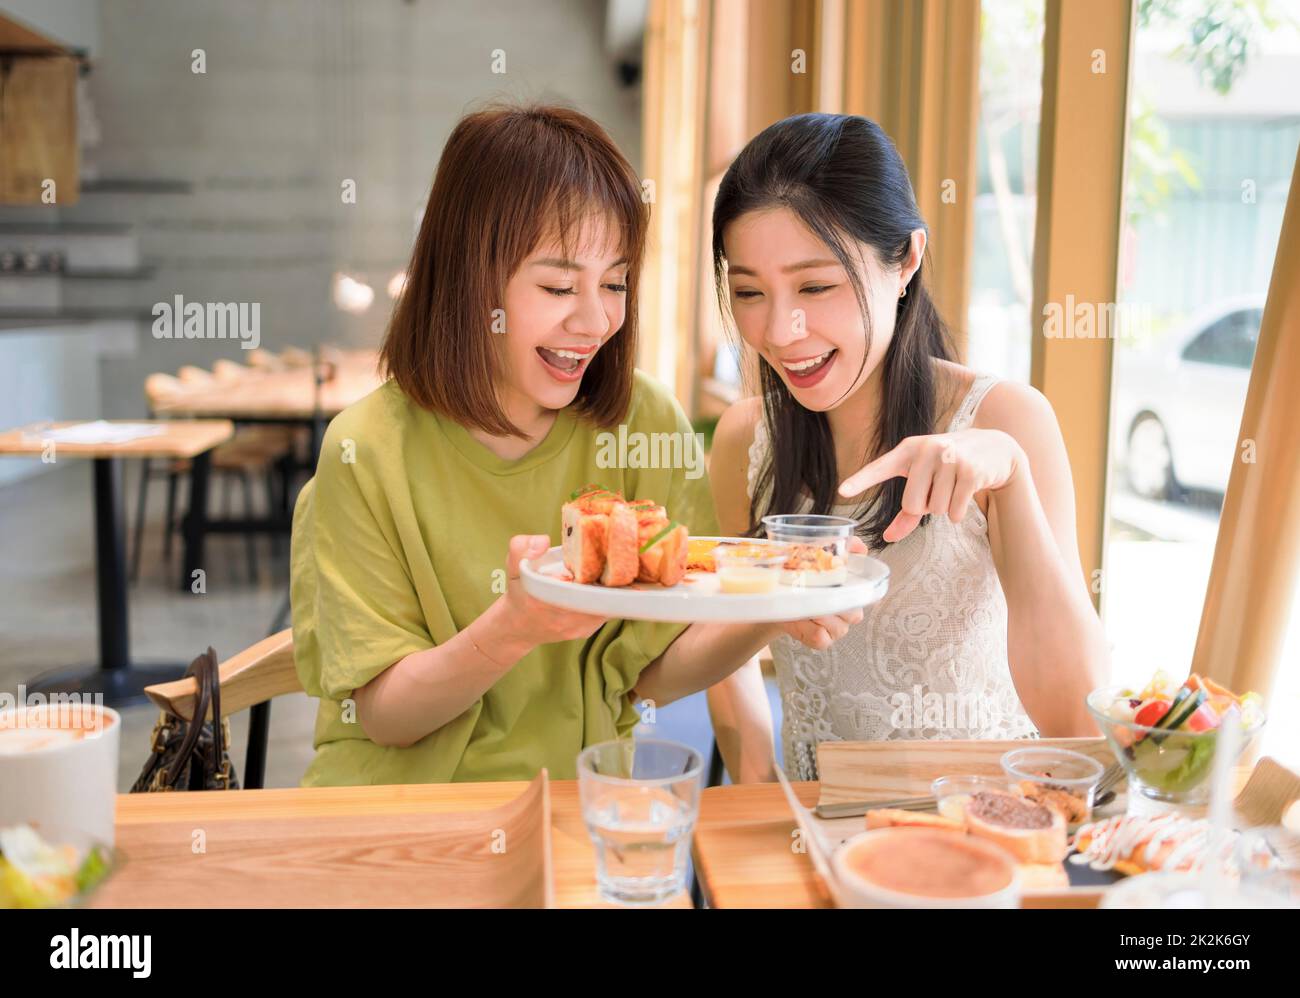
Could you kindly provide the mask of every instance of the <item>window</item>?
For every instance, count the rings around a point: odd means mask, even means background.
[[[967,315],[968,339],[966,363],[974,369],[1025,382],[1029,382],[1033,259],[1044,21],[1044,0],[993,0],[982,5],[980,52],[980,100],[977,146],[977,188],[974,212],[970,302]]]
[[[1272,31],[1236,15],[1240,6],[1227,0],[1204,0],[1182,5],[1139,2],[1131,80],[1123,234],[1118,297],[1119,311],[1143,317],[1127,326],[1114,342],[1110,476],[1102,617],[1113,647],[1114,682],[1143,685],[1157,668],[1182,676],[1190,668],[1218,532],[1220,509],[1234,461],[1245,458],[1239,434],[1249,375],[1300,136],[1300,90],[1294,86],[1300,54],[1295,5],[1261,2],[1278,24]],[[1204,37],[1205,23],[1218,24],[1214,38]]]
[[[1199,362],[1218,366],[1235,367],[1249,370],[1252,360],[1262,318],[1262,309],[1235,311],[1217,321],[1194,338],[1183,351],[1182,358],[1186,361]]]

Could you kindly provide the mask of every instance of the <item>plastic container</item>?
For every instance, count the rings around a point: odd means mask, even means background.
[[[835,586],[844,584],[848,571],[848,543],[858,525],[855,520],[843,517],[813,514],[766,515],[762,520],[768,539],[790,546],[781,582],[789,586]]]
[[[1067,810],[1069,823],[1075,825],[1091,820],[1096,787],[1104,772],[1103,765],[1091,757],[1065,749],[1028,747],[1007,752],[1000,758],[1003,770],[1023,795],[1043,803],[1050,803],[1053,799]]]
[[[713,554],[716,564],[720,592],[742,594],[769,593],[775,590],[781,580],[783,567],[788,556],[785,548],[769,544],[749,545],[723,545],[714,549]]]
[[[1006,793],[1019,795],[1014,785],[1007,780],[995,777],[973,776],[951,776],[936,778],[931,785],[931,791],[938,804],[938,814],[956,820],[964,820],[964,808],[971,795],[980,791]]]

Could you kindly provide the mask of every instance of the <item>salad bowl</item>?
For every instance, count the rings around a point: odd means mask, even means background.
[[[1181,686],[1160,672],[1141,692],[1121,685],[1101,688],[1088,695],[1087,706],[1127,776],[1130,792],[1161,804],[1200,807],[1208,802],[1208,782],[1218,744],[1220,724],[1230,711],[1239,714],[1241,725],[1240,751],[1244,750],[1266,722],[1261,698],[1253,692],[1238,696],[1212,680],[1192,674]]]

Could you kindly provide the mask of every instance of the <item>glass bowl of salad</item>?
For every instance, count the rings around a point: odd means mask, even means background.
[[[93,844],[83,849],[70,844],[54,845],[46,841],[28,824],[0,828],[0,909],[84,907],[99,887],[122,866],[123,858],[120,851],[104,844]]]
[[[1262,699],[1257,693],[1236,694],[1212,680],[1193,674],[1180,684],[1160,671],[1142,691],[1116,685],[1095,690],[1087,698],[1087,706],[1125,772],[1131,792],[1164,804],[1198,806],[1207,803],[1209,777],[1218,740],[1218,728],[1230,711],[1240,716],[1243,749],[1266,723]]]

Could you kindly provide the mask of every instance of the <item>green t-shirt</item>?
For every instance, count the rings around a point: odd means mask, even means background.
[[[291,580],[296,669],[308,693],[321,699],[315,729],[316,754],[303,780],[304,786],[530,779],[544,765],[553,778],[574,778],[578,752],[587,745],[627,735],[639,718],[627,694],[640,674],[684,630],[682,625],[611,620],[587,639],[541,645],[522,659],[464,713],[407,748],[375,745],[341,701],[401,658],[448,640],[503,593],[508,541],[515,534],[547,534],[558,545],[561,507],[575,489],[590,482],[661,503],[694,534],[717,534],[716,518],[696,439],[677,401],[659,384],[638,370],[621,451],[618,426],[607,433],[562,409],[540,445],[515,462],[501,459],[475,440],[463,426],[412,404],[393,380],[334,418],[325,435],[315,477],[301,492],[294,511]],[[680,444],[696,448],[692,460],[663,461],[670,449],[646,446],[655,434],[678,433]]]

